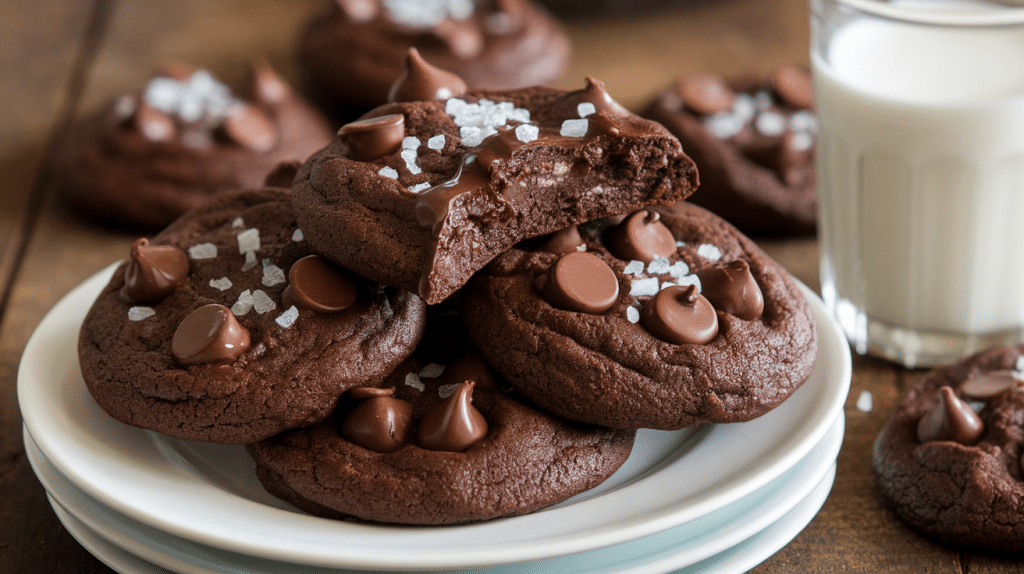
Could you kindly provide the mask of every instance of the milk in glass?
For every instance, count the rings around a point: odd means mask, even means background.
[[[1024,321],[1024,26],[926,25],[854,13],[826,21],[817,13],[813,59],[818,117],[822,127],[817,150],[821,200],[819,228],[822,254],[822,294],[858,351],[884,355],[910,366],[942,363],[985,346],[1020,340]],[[888,4],[910,8],[965,5],[931,0],[926,3],[894,2]],[[844,4],[844,0],[826,0],[825,4]]]

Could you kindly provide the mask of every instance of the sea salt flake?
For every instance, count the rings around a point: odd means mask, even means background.
[[[232,228],[240,228],[244,227],[244,221],[242,217],[236,217],[232,222]]]
[[[473,126],[460,127],[460,136],[462,141],[462,145],[468,147],[475,147],[481,144],[484,138],[483,131],[481,128]]]
[[[296,242],[300,242],[304,240],[304,235],[301,229],[297,228],[296,228],[292,235],[292,241]]]
[[[572,119],[564,120],[560,129],[560,135],[564,137],[584,137],[589,129],[589,120],[585,119]]]
[[[236,301],[231,308],[232,313],[237,316],[243,316],[253,309],[254,303],[254,299],[251,291],[247,289],[241,293]]]
[[[819,123],[816,115],[812,112],[805,110],[800,110],[792,114],[789,119],[789,128],[795,131],[816,133],[819,128]]]
[[[133,306],[128,311],[128,319],[131,321],[140,321],[157,314],[153,308],[144,306]]]
[[[297,320],[299,313],[296,306],[293,305],[274,320],[283,328],[289,328]]]
[[[664,257],[656,257],[648,264],[647,271],[648,273],[656,275],[667,274],[670,268],[670,263],[668,259]]]
[[[669,287],[677,286],[677,283],[671,282],[662,282],[659,288],[659,291],[665,289]]]
[[[270,287],[287,282],[284,271],[280,268],[272,263],[270,259],[263,259],[263,270],[262,285]]]
[[[261,244],[259,230],[255,228],[250,228],[238,233],[237,240],[239,249],[239,253],[244,254],[248,252],[254,252],[260,250]]]
[[[774,112],[769,111],[759,114],[755,122],[755,129],[761,134],[768,137],[781,137],[785,132],[787,124],[786,120],[781,114]]]
[[[657,277],[650,277],[652,278],[635,279],[631,281],[630,295],[634,297],[652,297],[658,293],[659,287],[659,281]]]
[[[153,78],[148,82],[143,95],[146,104],[162,112],[170,114],[175,112],[182,90],[179,82],[171,78],[160,76]]]
[[[720,112],[707,117],[704,121],[704,126],[712,135],[721,140],[726,140],[738,134],[743,129],[745,122],[738,114],[727,112]]]
[[[417,137],[413,136],[406,136],[402,141],[402,150],[415,150],[420,147],[421,143]]]
[[[415,163],[417,158],[417,152],[413,149],[403,149],[400,155],[405,160],[407,169],[414,175],[421,173],[420,167]]]
[[[437,378],[444,372],[445,366],[437,363],[429,363],[420,371],[419,376],[422,378]]]
[[[216,245],[209,243],[202,243],[190,247],[188,251],[191,258],[197,260],[217,258],[218,252]]]
[[[698,247],[697,252],[698,255],[707,259],[715,261],[719,260],[723,256],[719,248],[710,244],[703,244]]]
[[[582,119],[592,114],[596,113],[596,108],[594,104],[590,102],[583,102],[578,104],[577,109],[578,114]]]
[[[753,97],[753,101],[756,108],[760,110],[765,110],[771,107],[774,103],[774,99],[770,92],[763,90],[759,90]]]
[[[422,183],[416,184],[408,188],[409,191],[413,193],[419,193],[431,187],[431,186],[427,181]]]
[[[856,402],[856,408],[862,412],[871,412],[873,408],[873,398],[871,392],[864,389],[860,394]]]
[[[397,170],[388,166],[384,166],[378,171],[378,175],[392,179],[398,180],[399,175]]]
[[[211,279],[209,283],[210,286],[219,290],[224,291],[231,288],[233,284],[228,277],[223,277],[219,279]]]
[[[693,284],[697,288],[700,293],[702,285],[698,276],[694,274],[687,275],[683,276],[676,279],[676,284],[685,287]]]
[[[518,140],[524,143],[529,143],[538,139],[539,137],[539,127],[531,124],[521,124],[515,128],[515,135]]]
[[[634,323],[638,323],[640,318],[640,312],[636,307],[630,306],[626,310],[626,317],[629,322]]]
[[[420,379],[420,377],[415,373],[410,372],[406,375],[405,380],[405,385],[412,387],[422,392],[425,388],[425,386]]]
[[[443,385],[438,388],[438,393],[441,399],[445,399],[452,395],[458,388],[461,383],[452,383]]]
[[[814,135],[806,132],[795,132],[789,142],[789,144],[792,150],[800,152],[809,150],[813,147],[815,139]]]
[[[742,93],[735,96],[732,108],[732,112],[739,120],[741,126],[752,119],[756,115],[757,107],[752,96],[746,93]]]
[[[114,105],[114,114],[121,120],[127,120],[134,114],[137,108],[137,103],[135,97],[129,94],[125,94],[117,99]]]
[[[633,260],[628,263],[624,269],[624,273],[628,275],[633,275],[637,276],[641,275],[644,271],[645,266],[643,262],[638,260]]]
[[[689,274],[689,268],[687,264],[683,261],[677,261],[668,268],[667,273],[674,278],[678,278]]]
[[[253,309],[259,314],[263,314],[269,312],[277,307],[276,303],[264,292],[261,290],[257,290],[252,293],[253,305]]]
[[[1016,371],[1015,376],[1018,376],[1018,374],[1024,372],[1024,355],[1020,355],[1017,359],[1015,364],[1014,371]]]
[[[979,413],[986,408],[987,404],[985,401],[966,401],[969,407],[977,413]]]
[[[686,246],[686,243],[682,241],[676,241],[676,244],[677,248]]]
[[[444,134],[434,136],[428,139],[427,144],[427,148],[434,150],[442,150],[444,147],[446,142],[446,138]]]
[[[246,272],[252,269],[257,266],[258,262],[258,258],[256,256],[254,251],[249,251],[245,253],[245,260],[241,269],[242,272]]]

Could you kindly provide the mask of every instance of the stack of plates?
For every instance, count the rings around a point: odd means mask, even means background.
[[[111,267],[77,287],[46,316],[26,347],[18,375],[18,394],[25,425],[25,445],[32,465],[62,523],[83,546],[115,570],[126,573],[320,573],[346,571],[456,570],[474,572],[742,572],[756,565],[790,541],[817,513],[831,489],[844,429],[843,405],[849,389],[851,365],[846,341],[817,298],[806,288],[819,330],[819,353],[811,378],[781,406],[752,422],[667,432],[640,430],[631,459],[610,479],[597,488],[531,515],[451,527],[397,527],[328,520],[306,515],[263,491],[243,447],[184,441],[120,424],[96,406],[81,380],[77,358],[77,334],[84,315],[112,273]]]

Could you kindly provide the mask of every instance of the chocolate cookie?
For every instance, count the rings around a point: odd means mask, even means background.
[[[923,534],[944,543],[959,547],[1007,552],[1024,552],[1024,470],[1021,466],[1024,440],[1024,346],[1013,346],[982,352],[926,374],[906,393],[883,427],[874,445],[873,467],[882,491],[901,520]]]
[[[747,78],[727,80],[712,74],[698,74],[680,80],[670,87],[649,106],[643,115],[664,124],[681,142],[698,167],[702,184],[689,200],[710,210],[746,232],[793,235],[808,234],[815,232],[817,217],[817,181],[814,156],[817,134],[817,119],[814,113],[813,88],[808,70],[793,66],[778,68],[769,80]]]
[[[281,162],[304,160],[328,143],[333,135],[323,118],[296,95],[266,63],[255,63],[246,90],[236,94],[205,70],[196,70],[179,65],[169,66],[157,73],[140,93],[125,95],[78,123],[63,143],[55,172],[59,191],[75,209],[96,221],[145,230],[159,230],[188,210],[205,204],[213,195],[226,191],[261,186],[268,173]]]
[[[351,274],[311,253],[291,213],[288,190],[268,188],[220,195],[203,208],[188,213],[150,241],[139,239],[128,261],[119,267],[85,318],[79,337],[79,354],[83,379],[99,405],[119,421],[186,439],[225,443],[250,443],[291,428],[313,424],[330,415],[339,396],[351,387],[376,384],[412,352],[421,337],[425,321],[425,304],[413,294],[384,287]]]
[[[619,428],[679,429],[702,423],[740,422],[762,415],[782,402],[810,375],[816,352],[816,331],[809,305],[793,279],[758,247],[729,224],[701,208],[681,202],[673,206],[646,209],[623,218],[595,222],[522,245],[499,256],[462,289],[461,308],[468,333],[484,357],[521,393],[545,410],[570,419]]]
[[[458,289],[478,268],[522,239],[558,230],[571,224],[631,211],[649,203],[672,203],[686,197],[697,185],[697,172],[675,138],[656,123],[636,117],[613,101],[598,80],[588,80],[586,89],[570,92],[537,87],[504,92],[470,92],[459,97],[435,98],[444,82],[435,71],[398,89],[430,100],[393,103],[376,109],[365,118],[342,128],[336,141],[303,164],[293,186],[296,216],[308,239],[321,254],[343,266],[382,283],[419,293],[430,304],[439,303]]]
[[[312,514],[333,518],[355,517],[369,521],[406,524],[453,524],[530,513],[603,483],[629,457],[635,433],[631,430],[615,430],[565,421],[545,413],[499,388],[500,383],[478,357],[462,354],[442,363],[428,361],[420,356],[404,363],[390,375],[382,388],[356,388],[343,397],[335,417],[312,428],[293,430],[249,446],[260,481],[269,492]],[[430,327],[424,341],[435,338]]]
[[[476,89],[511,89],[548,84],[561,78],[569,62],[571,46],[561,26],[532,0],[456,0],[452,1],[396,0],[335,0],[330,12],[312,21],[302,37],[300,48],[300,63],[311,82],[337,105],[361,107],[364,111],[385,103],[390,86],[402,72],[407,51],[413,46],[433,65],[458,74]]]

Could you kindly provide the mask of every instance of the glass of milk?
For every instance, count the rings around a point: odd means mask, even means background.
[[[812,0],[812,58],[820,132],[817,150],[820,196],[821,294],[857,352],[884,357],[910,367],[944,364],[977,350],[1024,340],[1024,3],[939,0]]]

